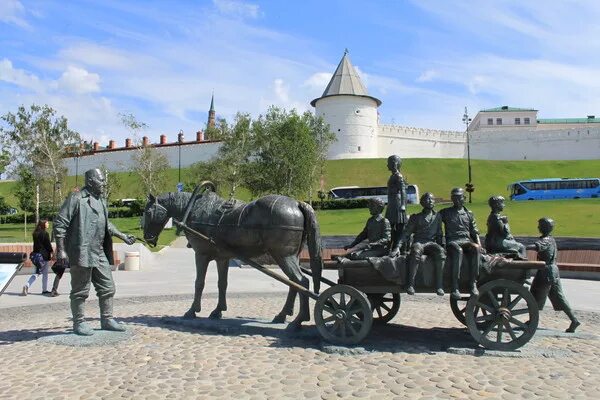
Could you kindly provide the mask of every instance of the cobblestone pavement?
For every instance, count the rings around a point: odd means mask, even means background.
[[[303,334],[293,335],[262,325],[252,328],[240,324],[245,319],[271,319],[283,304],[284,293],[267,295],[233,294],[229,296],[229,310],[223,314],[229,324],[239,324],[235,332],[224,333],[171,322],[186,311],[192,299],[187,296],[167,296],[116,300],[115,310],[120,320],[126,323],[131,335],[120,342],[102,346],[78,347],[50,343],[47,339],[64,332],[71,327],[67,303],[0,310],[0,399],[141,399],[210,398],[261,399],[408,398],[412,399],[479,398],[597,398],[600,392],[599,341],[600,313],[580,313],[582,334],[571,337],[549,334],[554,329],[562,331],[568,326],[568,319],[561,313],[545,310],[540,314],[540,325],[546,334],[538,335],[515,357],[461,355],[444,351],[448,347],[474,347],[471,339],[451,313],[447,296],[442,299],[426,296],[404,297],[400,312],[390,325],[374,330],[360,348],[345,352],[324,345],[311,327],[305,328]],[[205,317],[216,304],[214,296],[207,296],[200,316]],[[88,316],[98,316],[97,303],[89,301]],[[98,319],[91,323],[98,327]]]

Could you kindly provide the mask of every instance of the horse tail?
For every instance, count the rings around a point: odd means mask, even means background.
[[[310,264],[313,280],[313,284],[315,293],[319,293],[323,267],[323,263],[321,251],[322,247],[319,227],[314,210],[309,204],[299,201],[298,205],[304,217],[304,231],[303,236],[306,236],[310,258]]]

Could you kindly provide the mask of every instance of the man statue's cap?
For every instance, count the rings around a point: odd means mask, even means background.
[[[464,189],[460,187],[456,187],[458,188],[453,188],[451,192],[451,195],[464,195]]]

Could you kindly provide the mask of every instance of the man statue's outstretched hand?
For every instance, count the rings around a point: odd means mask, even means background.
[[[127,245],[131,245],[135,243],[136,239],[135,236],[131,235],[123,235],[123,237],[121,238]]]

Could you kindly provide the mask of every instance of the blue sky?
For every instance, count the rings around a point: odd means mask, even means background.
[[[466,105],[473,116],[480,109],[503,105],[538,108],[540,118],[600,116],[600,2],[594,1],[312,1],[254,1],[214,0],[210,1],[0,0],[0,113],[15,111],[20,104],[49,104],[69,119],[70,125],[85,137],[106,145],[110,137],[121,142],[132,134],[119,122],[118,113],[131,113],[149,126],[145,133],[155,142],[163,132],[173,142],[181,128],[190,140],[194,132],[205,127],[211,93],[214,89],[217,115],[229,119],[239,110],[257,116],[271,105],[302,110],[311,109],[309,102],[322,93],[346,47],[371,95],[384,101],[380,108],[381,122],[428,128],[463,130],[462,113]]]

